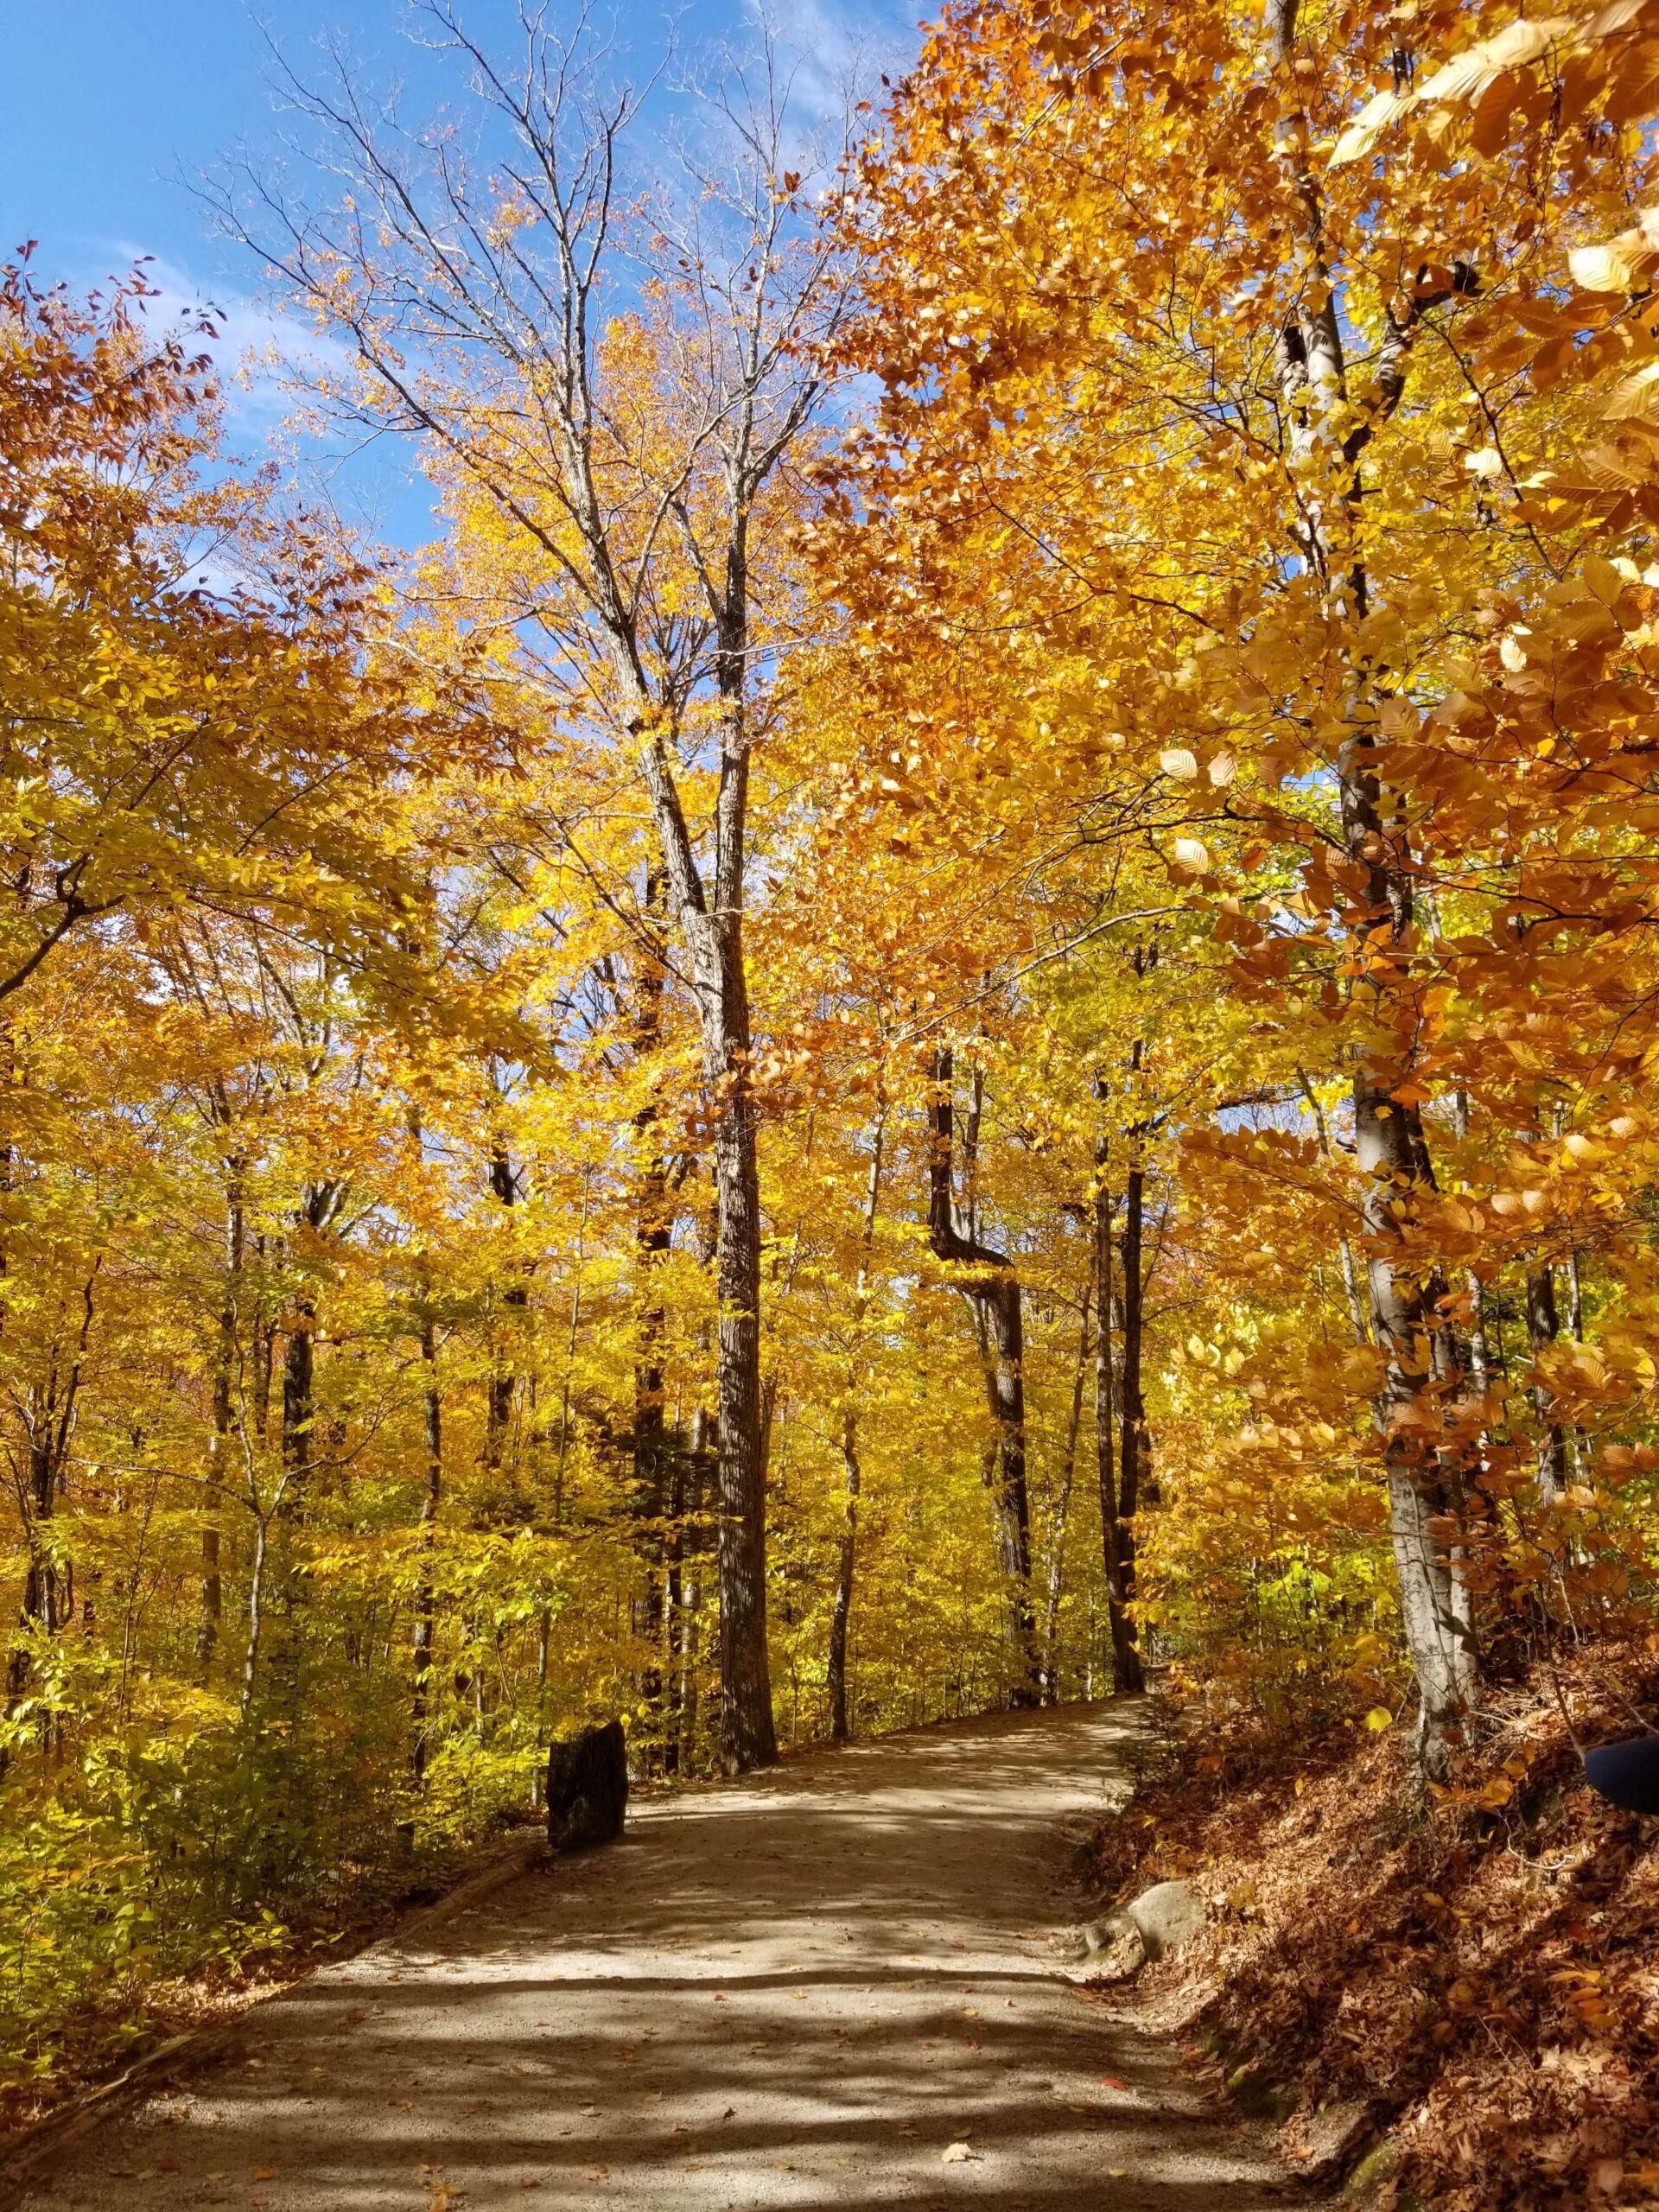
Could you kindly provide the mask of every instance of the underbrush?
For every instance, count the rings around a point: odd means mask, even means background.
[[[528,1802],[534,1749],[486,1748],[459,1738],[440,1747],[417,1802],[401,1742],[391,1742],[378,1717],[337,1698],[326,1726],[245,1727],[203,1717],[100,1749],[70,1774],[48,1773],[34,1790],[9,1789],[0,1827],[0,2130],[30,2120],[72,2090],[159,2037],[214,2016],[373,1927],[394,1905],[443,1881],[481,1835]]]
[[[1404,1741],[1335,1729],[1319,1744],[1271,1739],[1216,1713],[1181,1715],[1180,1744],[1096,1842],[1093,1878],[1115,1897],[1175,1876],[1193,1880],[1211,1904],[1205,1935],[1140,1978],[1143,1993],[1183,2018],[1205,2069],[1245,2101],[1279,2113],[1291,2155],[1310,2160],[1334,2143],[1378,2144],[1356,2177],[1366,2204],[1433,2205],[1440,2212],[1554,2212],[1643,2204],[1659,2197],[1659,1823],[1616,1811],[1588,1789],[1552,1681],[1537,1676],[1491,1694],[1447,1789],[1421,1802],[1413,1790]],[[1559,1683],[1584,1744],[1637,1732],[1610,1685],[1650,1707],[1659,1690],[1654,1650],[1604,1647],[1560,1659]]]

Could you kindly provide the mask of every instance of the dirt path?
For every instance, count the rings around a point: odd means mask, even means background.
[[[982,1720],[808,1758],[743,1783],[642,1804],[621,1846],[528,1875],[424,1936],[393,1938],[255,2012],[238,2052],[74,2148],[29,2206],[168,2212],[188,2205],[265,2206],[272,2212],[480,2212],[509,2205],[723,2212],[728,2208],[1066,2208],[1066,2212],[1254,2212],[1279,2197],[1279,2172],[1263,2150],[1180,2084],[1167,2050],[1116,2024],[1065,1980],[1058,1934],[1077,1917],[1060,1824],[1096,1812],[1120,1776],[1129,1719],[1101,1705]]]

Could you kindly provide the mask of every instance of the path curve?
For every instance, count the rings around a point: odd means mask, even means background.
[[[968,2212],[1254,2212],[1283,2198],[1283,2176],[1261,2143],[1182,2083],[1166,2047],[1113,2019],[1065,1978],[1063,1930],[1077,1916],[1066,1841],[1121,1793],[1135,1715],[1102,1703],[927,1729],[802,1759],[739,1784],[690,1790],[639,1803],[621,1845],[525,1875],[436,1929],[395,1936],[251,2012],[234,2051],[79,2145],[24,2200],[36,2212],[176,2212],[183,2205],[262,2206],[276,2212],[473,2212],[538,2204],[568,2212],[815,2212],[815,2208],[968,2208]]]

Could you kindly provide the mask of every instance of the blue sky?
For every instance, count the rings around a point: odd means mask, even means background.
[[[404,0],[0,0],[0,79],[7,87],[7,125],[0,134],[0,259],[35,238],[38,275],[85,289],[149,254],[165,296],[160,312],[207,298],[225,312],[225,353],[232,357],[271,338],[252,263],[211,234],[208,219],[182,182],[242,144],[256,156],[276,145],[283,124],[272,99],[266,30],[303,69],[321,35],[341,35],[372,80],[402,79],[411,108],[427,109],[443,97],[430,60],[406,41]],[[903,0],[789,0],[772,11],[786,35],[833,72],[854,42],[867,44],[880,67],[904,66],[915,45],[914,22],[925,10]],[[406,543],[424,534],[425,500],[408,482],[407,457],[384,454],[340,493],[342,506],[375,529]],[[685,49],[742,37],[747,20],[742,0],[693,0],[671,10],[676,42]],[[636,7],[615,11],[639,60],[624,72],[645,75],[671,11]],[[472,0],[462,14],[476,36],[509,35],[518,17],[518,0]],[[247,448],[275,428],[275,406],[257,397],[241,403],[238,442]]]

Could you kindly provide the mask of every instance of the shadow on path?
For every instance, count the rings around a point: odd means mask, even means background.
[[[984,2212],[1252,2212],[1284,2199],[1285,2180],[1262,2145],[1182,2082],[1166,2047],[1108,2018],[1064,1974],[1057,1935],[1076,1915],[1062,1831],[1120,1793],[1134,1711],[1102,1705],[987,1719],[809,1758],[745,1783],[645,1801],[620,1847],[528,1875],[419,1940],[392,1938],[255,2011],[236,2051],[79,2146],[26,2202],[38,2212],[175,2212],[181,2205],[264,2206],[271,2212],[491,2212],[507,2204],[732,2212],[754,2208],[982,2207]]]

